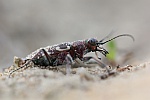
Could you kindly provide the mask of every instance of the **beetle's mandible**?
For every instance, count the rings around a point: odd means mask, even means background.
[[[122,34],[106,41],[104,41],[106,37],[99,41],[97,39],[93,38],[82,40],[80,40],[72,42],[67,42],[51,46],[46,46],[48,47],[41,48],[35,51],[22,60],[21,64],[19,65],[20,67],[16,69],[11,72],[10,72],[9,76],[16,71],[27,66],[30,62],[34,63],[35,66],[44,66],[46,67],[51,66],[55,68],[57,66],[62,65],[66,65],[66,69],[70,69],[72,64],[77,58],[84,62],[85,61],[86,61],[94,57],[82,57],[86,54],[90,52],[94,52],[96,53],[97,51],[101,53],[105,56],[108,54],[108,51],[102,47],[102,45],[119,37],[126,36],[131,37],[134,41],[134,37],[132,35],[126,34]],[[98,56],[97,57],[98,59]]]

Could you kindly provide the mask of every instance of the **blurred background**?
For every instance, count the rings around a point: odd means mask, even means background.
[[[0,67],[2,68],[10,66],[13,62],[13,57],[16,56],[21,57],[25,57],[32,52],[38,48],[69,41],[82,40],[88,38],[95,37],[100,40],[113,30],[117,31],[112,35],[115,36],[119,34],[126,33],[132,34],[135,38],[135,42],[133,42],[127,38],[123,38],[117,39],[117,44],[120,49],[126,50],[133,51],[136,59],[141,62],[149,60],[149,54],[150,47],[148,43],[150,42],[149,35],[150,37],[150,15],[149,11],[150,7],[150,0],[0,0]]]

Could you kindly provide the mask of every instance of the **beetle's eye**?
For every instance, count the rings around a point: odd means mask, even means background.
[[[95,46],[98,41],[96,39],[92,38],[90,39],[89,39],[88,43],[94,46],[94,44]]]

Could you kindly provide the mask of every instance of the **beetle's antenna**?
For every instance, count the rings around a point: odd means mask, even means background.
[[[101,42],[108,38],[114,33],[116,32],[116,30],[112,30],[108,35],[98,42]]]
[[[97,43],[102,45],[115,39],[119,37],[126,36],[130,37],[134,42],[134,37],[132,35],[128,34],[122,34],[120,35],[119,35],[113,38],[102,43],[98,42],[100,43]]]
[[[29,65],[28,67],[27,65],[33,60],[28,60],[27,62],[20,67],[16,69],[9,73],[9,79],[11,75],[15,72],[23,68],[27,66],[27,67],[28,69]]]

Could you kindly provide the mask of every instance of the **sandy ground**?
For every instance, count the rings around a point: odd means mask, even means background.
[[[1,99],[15,100],[26,99],[30,99],[59,100],[81,100],[79,99],[86,100],[118,100],[148,100],[150,97],[149,92],[150,94],[150,80],[148,76],[149,76],[150,70],[150,63],[148,62],[138,65],[132,67],[128,70],[122,72],[118,72],[118,73],[105,79],[101,79],[101,75],[104,75],[95,72],[93,74],[86,69],[88,68],[79,68],[76,70],[76,74],[66,75],[65,75],[60,72],[54,72],[49,70],[36,68],[27,69],[22,72],[17,72],[13,74],[11,78],[10,77],[9,79],[7,75],[3,73],[3,74],[0,78],[0,95]]]

